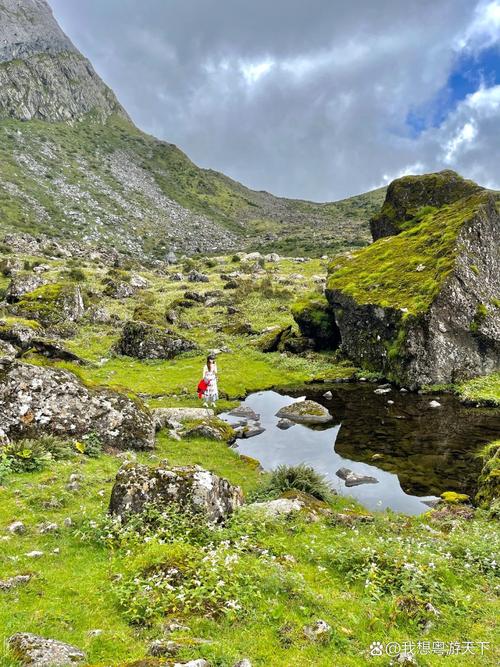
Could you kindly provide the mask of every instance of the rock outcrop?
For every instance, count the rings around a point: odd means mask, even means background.
[[[44,281],[39,275],[31,273],[24,274],[19,274],[13,277],[7,289],[5,297],[8,303],[14,303],[20,300],[22,296],[34,290],[43,285]]]
[[[277,417],[287,419],[293,422],[312,425],[317,424],[323,424],[332,421],[332,417],[327,408],[316,402],[311,400],[306,400],[302,401],[298,401],[290,405],[282,407],[276,414]]]
[[[56,283],[41,286],[30,292],[23,295],[18,302],[11,306],[10,310],[13,314],[30,320],[34,320],[45,326],[50,327],[59,324],[79,321],[83,316],[85,308],[80,287],[76,285],[60,283]]]
[[[79,649],[69,644],[53,639],[49,639],[30,633],[17,633],[9,638],[7,642],[9,649],[24,667],[65,667],[83,662],[87,659],[85,653]]]
[[[500,218],[493,195],[466,181],[461,182],[466,196],[446,204],[459,187],[456,174],[443,173],[411,178],[411,182],[417,190],[415,197],[405,185],[405,201],[421,203],[423,195],[436,204],[446,202],[440,207],[407,208],[413,213],[412,219],[400,221],[402,230],[397,235],[380,239],[368,247],[335,260],[330,264],[326,295],[335,318],[335,325],[344,354],[360,366],[381,372],[391,379],[412,389],[427,384],[451,383],[500,369],[500,294],[498,278],[500,274]],[[446,194],[432,193],[437,182]],[[451,182],[449,189],[445,187],[448,177]]]
[[[150,506],[160,510],[172,504],[203,512],[209,521],[218,523],[223,521],[244,501],[241,489],[232,485],[226,480],[198,466],[172,467],[162,464],[155,468],[135,463],[126,463],[118,470],[110,501],[110,513],[125,521],[133,514],[142,513]]]
[[[11,439],[36,437],[42,434],[52,434],[75,439],[94,432],[103,444],[120,449],[151,449],[154,445],[154,423],[152,415],[145,407],[122,394],[105,389],[98,390],[90,389],[80,382],[75,375],[65,370],[35,366],[14,361],[0,370],[0,429]]]
[[[130,321],[125,324],[120,338],[116,345],[116,351],[120,354],[141,359],[170,359],[183,352],[195,349],[196,345],[192,342],[175,333],[168,329],[164,329],[154,325],[138,321]]]

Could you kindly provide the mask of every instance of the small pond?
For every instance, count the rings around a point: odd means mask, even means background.
[[[259,460],[265,470],[271,470],[282,464],[308,464],[323,474],[338,493],[355,498],[370,510],[391,509],[409,514],[418,514],[429,509],[423,501],[436,499],[442,491],[451,490],[472,495],[481,464],[474,454],[481,445],[500,437],[500,410],[464,407],[453,395],[433,396],[399,392],[396,388],[384,395],[374,394],[375,386],[367,383],[326,386],[308,391],[307,397],[327,407],[334,420],[324,427],[311,427],[297,424],[286,430],[278,429],[276,413],[280,408],[298,400],[299,396],[283,395],[274,391],[263,391],[249,395],[242,405],[250,407],[259,415],[264,432],[252,438],[236,440],[238,451]],[[342,467],[377,478],[378,482],[348,488],[335,472]],[[225,413],[222,418],[236,424],[242,419]],[[442,407],[431,408],[430,400],[438,400]],[[322,397],[328,388],[333,394],[329,400]]]

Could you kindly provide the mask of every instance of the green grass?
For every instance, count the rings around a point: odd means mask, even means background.
[[[487,376],[475,378],[458,385],[457,390],[462,398],[484,404],[500,405],[500,373],[494,373]]]
[[[410,314],[416,314],[426,310],[432,302],[452,269],[458,249],[457,238],[463,226],[475,216],[486,202],[489,195],[485,193],[474,195],[426,214],[418,223],[396,236],[383,238],[350,256],[334,259],[329,268],[328,290],[339,290],[352,297],[360,304],[373,304],[397,309],[406,308]]]

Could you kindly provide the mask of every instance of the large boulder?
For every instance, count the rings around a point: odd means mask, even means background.
[[[90,433],[95,433],[105,445],[123,449],[151,449],[154,445],[154,423],[151,413],[140,403],[132,400],[125,395],[106,389],[89,389],[74,375],[66,370],[35,366],[15,361],[0,369],[0,428],[9,439],[34,438],[42,434],[53,434],[65,437],[79,438]]]
[[[39,324],[35,321],[21,320],[0,320],[0,339],[20,348],[25,350],[31,347],[32,341],[41,334],[42,330]]]
[[[478,188],[475,193],[450,204],[417,213],[415,221],[405,221],[404,228],[398,235],[381,239],[366,248],[336,259],[330,264],[326,295],[334,314],[342,351],[356,364],[382,373],[388,378],[413,389],[423,385],[452,383],[500,369],[500,303],[497,278],[500,274],[500,219],[493,196]],[[413,177],[415,183],[426,182],[426,177]]]
[[[79,321],[83,316],[85,308],[80,287],[76,285],[62,283],[46,284],[24,295],[21,299],[11,307],[11,312],[18,316],[37,321],[43,325],[48,327],[63,323]]]
[[[163,464],[153,468],[137,463],[126,463],[119,469],[112,491],[109,512],[125,521],[133,514],[142,513],[151,505],[160,510],[174,504],[204,513],[209,521],[218,523],[222,521],[244,502],[241,489],[232,485],[226,480],[198,466],[173,467]]]
[[[17,633],[8,639],[7,643],[10,650],[24,667],[64,667],[81,663],[86,660],[86,656],[84,652],[77,648],[69,644],[53,639],[49,639],[30,633]]]
[[[6,292],[5,298],[8,303],[14,303],[20,300],[24,295],[33,291],[43,285],[44,281],[40,276],[32,273],[28,273],[24,274],[18,274],[12,278]]]
[[[116,345],[116,351],[120,354],[141,359],[170,359],[185,351],[196,349],[196,344],[171,331],[151,324],[139,321],[130,321],[125,324],[120,338]]]
[[[463,179],[460,175],[451,170],[445,170],[440,172],[418,176],[406,176],[392,181],[388,187],[385,200],[380,212],[370,220],[370,228],[374,242],[380,238],[397,234],[418,223],[419,219],[418,212],[423,207],[433,207],[440,208],[445,205],[450,204],[483,190],[480,186],[472,181]]]

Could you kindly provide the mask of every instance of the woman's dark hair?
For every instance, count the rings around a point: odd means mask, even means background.
[[[215,364],[215,356],[211,354],[207,356],[207,367],[210,367],[211,362]]]

